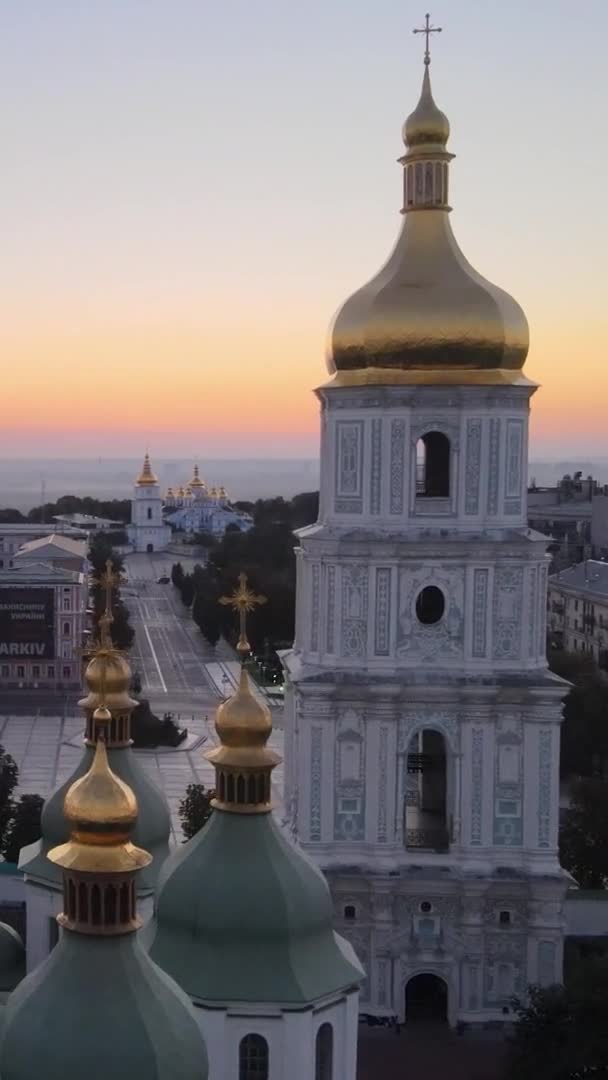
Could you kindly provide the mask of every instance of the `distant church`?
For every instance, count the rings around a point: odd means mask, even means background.
[[[319,522],[298,532],[296,642],[286,656],[286,800],[300,843],[318,862],[331,884],[337,928],[352,942],[369,975],[360,995],[363,1012],[406,1020],[420,1012],[443,1013],[451,1024],[509,1020],[512,995],[524,995],[528,983],[558,983],[562,977],[563,901],[569,880],[558,861],[559,730],[565,685],[546,668],[547,539],[527,527],[527,458],[529,401],[537,387],[521,372],[528,349],[528,324],[517,302],[472,269],[457,245],[449,223],[449,123],[432,98],[427,48],[421,98],[404,125],[402,229],[392,254],[378,276],[348,299],[335,316],[329,337],[329,381],[316,391],[321,404],[321,485]]]

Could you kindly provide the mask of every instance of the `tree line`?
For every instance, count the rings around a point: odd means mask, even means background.
[[[103,517],[126,524],[130,523],[131,503],[130,499],[119,500],[115,499],[97,499],[87,496],[64,495],[54,502],[47,502],[33,508],[25,514],[16,508],[0,508],[0,524],[25,523],[52,523],[55,516],[66,514],[82,513],[93,516]]]

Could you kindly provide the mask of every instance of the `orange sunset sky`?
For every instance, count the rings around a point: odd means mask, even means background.
[[[324,338],[334,308],[385,261],[400,225],[400,126],[417,101],[422,72],[420,40],[409,34],[425,13],[404,0],[311,0],[306,6],[270,0],[219,5],[193,0],[112,0],[91,6],[56,0],[4,7],[0,20],[0,62],[3,165],[1,185],[0,344],[4,367],[0,405],[0,456],[138,456],[146,444],[155,455],[312,457],[318,450],[317,404],[310,390],[325,379]],[[444,0],[432,18],[445,29],[432,48],[434,96],[451,121],[453,228],[467,257],[479,271],[514,294],[529,316],[532,344],[525,372],[543,385],[533,400],[532,455],[607,454],[606,292],[608,239],[605,62],[608,4],[593,0],[584,9],[594,32],[581,36],[575,4],[550,0],[511,3]]]

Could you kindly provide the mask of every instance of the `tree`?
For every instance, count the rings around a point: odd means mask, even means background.
[[[194,594],[192,609],[192,618],[209,644],[215,646],[221,635],[220,622],[219,592],[215,574],[198,564],[193,570]]]
[[[5,840],[14,811],[13,793],[18,781],[18,767],[12,756],[0,745],[0,847],[4,845]]]
[[[590,889],[605,888],[608,877],[608,784],[600,779],[581,779],[571,789],[571,806],[565,813],[560,830],[560,859],[562,866],[572,874],[580,887]]]
[[[596,961],[582,963],[568,986],[530,987],[527,1003],[514,1002],[517,1018],[509,1048],[507,1075],[510,1080],[581,1080],[588,1077],[608,1074],[608,1026],[605,1019],[608,1014],[608,967],[605,961]]]
[[[179,804],[179,814],[185,839],[184,842],[192,838],[208,821],[213,811],[211,800],[215,798],[216,792],[211,789],[205,789],[205,785],[198,783],[192,783],[187,786],[185,796]]]
[[[581,777],[608,776],[608,725],[605,718],[608,713],[608,677],[599,669],[591,655],[571,653],[561,650],[550,649],[548,653],[549,664],[553,672],[573,684],[565,697],[563,711],[564,720],[561,731],[561,755],[560,764],[562,776],[576,776]]]
[[[142,690],[142,682],[140,673],[137,671],[135,671],[132,676],[130,688],[130,693],[136,696],[140,695]]]
[[[39,794],[23,794],[15,806],[12,818],[3,838],[2,847],[2,853],[6,861],[12,863],[18,863],[20,850],[39,839],[41,835],[41,817],[44,800]]]
[[[171,572],[171,578],[172,584],[176,587],[180,588],[184,575],[183,567],[180,561],[175,564],[173,564]]]
[[[194,582],[191,574],[185,574],[181,584],[181,596],[184,606],[189,607],[192,603],[194,596]]]

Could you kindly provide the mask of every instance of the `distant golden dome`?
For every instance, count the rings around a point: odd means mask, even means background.
[[[143,465],[142,470],[136,482],[136,486],[150,486],[158,483],[158,479],[152,471],[150,463],[149,454],[146,452]]]
[[[407,149],[400,161],[404,168],[403,226],[391,256],[379,273],[342,304],[330,326],[326,363],[337,384],[386,383],[419,383],[518,382],[528,349],[528,325],[522,309],[511,296],[481,276],[467,261],[456,242],[450,225],[448,195],[449,163],[453,155],[446,150],[450,124],[433,100],[427,63],[420,100],[402,129]]]
[[[183,498],[185,496],[185,492],[183,486],[180,486],[177,491],[177,495],[179,498]]]
[[[194,465],[193,476],[189,483],[189,488],[204,488],[205,486],[199,475],[199,469],[198,465]]]

